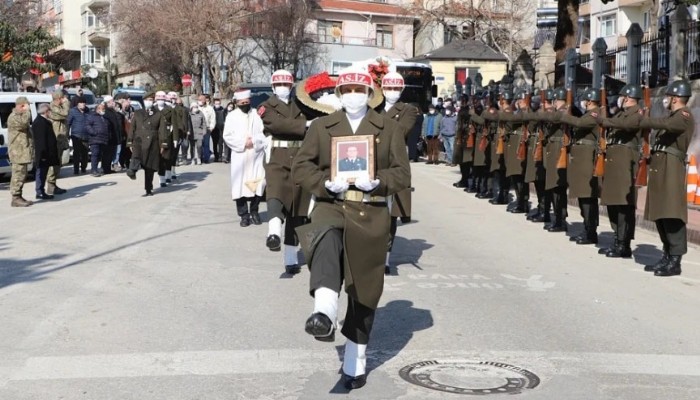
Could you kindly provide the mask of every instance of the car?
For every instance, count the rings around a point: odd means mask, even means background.
[[[81,90],[83,91],[83,96],[86,100],[86,104],[89,110],[93,110],[97,105],[97,98],[91,90],[84,88],[79,89],[75,88],[68,88],[63,90],[64,92],[73,106],[73,99],[78,96],[78,91]]]
[[[239,88],[239,90],[246,90],[246,89],[251,91],[251,107],[256,108],[271,96],[273,95],[273,91],[271,85],[268,83],[250,83],[246,84],[242,84]]]
[[[120,87],[113,90],[112,95],[113,97],[117,97],[117,95],[124,93],[128,94],[128,95],[133,107],[134,102],[138,102],[142,107],[143,103],[143,97],[146,93],[146,90],[144,88],[136,87]]]
[[[28,99],[30,106],[30,110],[32,117],[32,122],[37,116],[37,109],[40,104],[50,104],[52,98],[50,94],[19,92],[0,92],[0,176],[11,174],[11,167],[9,157],[9,134],[7,128],[7,121],[15,106],[15,102],[17,98],[23,96]],[[62,155],[62,161],[67,164],[68,151]],[[29,170],[33,170],[33,166],[30,166]]]

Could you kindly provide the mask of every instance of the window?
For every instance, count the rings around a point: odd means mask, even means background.
[[[95,18],[94,14],[90,13],[91,12],[86,12],[85,17],[85,28],[91,28],[95,26]]]
[[[590,42],[591,36],[591,26],[590,19],[586,19],[581,22],[580,21],[579,38],[579,44],[585,44]]]
[[[611,14],[600,17],[600,37],[606,37],[613,36],[617,34],[616,27],[616,14]]]
[[[5,128],[7,128],[7,121],[15,106],[14,102],[9,102],[11,103],[0,103],[0,127]]]
[[[641,26],[643,31],[646,32],[649,30],[650,26],[650,13],[651,12],[647,11],[645,13],[644,11],[642,18],[642,22]]]
[[[445,25],[444,28],[444,43],[445,45],[451,43],[455,38],[458,34],[458,30],[456,25]]]
[[[491,0],[491,11],[495,11],[498,10],[498,0]]]
[[[100,64],[101,66],[103,60],[103,56],[105,52],[105,48],[99,48],[88,46],[83,48],[82,60],[81,64]]]
[[[377,43],[375,44],[379,47],[388,48],[393,48],[393,27],[389,25],[377,25],[376,30],[376,37]]]
[[[60,19],[56,21],[54,29],[55,30],[54,35],[58,37],[62,37],[62,22]]]
[[[471,29],[469,25],[463,25],[462,28],[462,38],[470,38],[473,36],[471,32]]]
[[[329,21],[319,20],[317,30],[319,41],[323,43],[341,43],[342,39],[342,22],[336,21]]]
[[[349,67],[353,64],[351,62],[333,61],[331,71],[331,75],[338,75],[341,70]]]

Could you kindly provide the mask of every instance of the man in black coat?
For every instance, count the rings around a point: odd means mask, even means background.
[[[36,198],[44,200],[53,199],[54,195],[48,195],[45,190],[45,185],[49,168],[50,166],[59,165],[59,159],[57,142],[50,117],[50,106],[47,104],[40,104],[37,109],[38,115],[31,126],[31,130],[33,137],[35,150],[34,161],[36,168],[35,182]]]
[[[124,131],[123,115],[117,112],[115,108],[115,102],[112,96],[104,96],[103,102],[106,106],[105,111],[105,117],[108,121],[111,128],[109,140],[106,149],[105,153],[102,157],[102,162],[104,173],[109,174],[115,171],[111,168],[116,168],[117,164],[115,160],[118,145],[123,141]]]

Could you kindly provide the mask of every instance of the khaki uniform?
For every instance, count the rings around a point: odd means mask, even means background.
[[[61,163],[63,152],[69,148],[68,130],[67,127],[66,122],[70,109],[70,103],[68,99],[64,98],[60,105],[56,105],[53,101],[50,106],[51,113],[51,117],[53,129],[56,136],[59,159],[59,164],[54,166],[50,166],[47,175],[47,181],[50,189],[52,185],[55,186],[56,180],[60,174]],[[48,194],[52,194],[52,190],[50,190]]]
[[[292,172],[295,182],[315,196],[316,206],[310,214],[311,223],[297,229],[304,254],[312,272],[316,267],[315,258],[318,254],[319,244],[329,232],[334,230],[342,232],[343,254],[343,275],[345,282],[345,289],[350,299],[370,309],[376,309],[383,290],[385,259],[390,232],[390,216],[385,197],[394,195],[410,186],[410,170],[404,135],[397,123],[370,109],[354,135],[373,135],[375,139],[375,163],[376,177],[381,183],[370,195],[382,197],[369,199],[373,202],[343,201],[326,189],[324,182],[331,179],[331,145],[333,137],[347,136],[352,130],[345,113],[340,111],[318,119],[310,126],[303,144],[295,159]],[[360,191],[349,191],[345,196],[360,195]],[[312,292],[316,289],[312,283]]]
[[[687,219],[686,180],[685,157],[696,126],[690,108],[684,107],[671,113],[668,117],[660,118],[646,118],[641,121],[640,127],[658,129],[652,149],[652,154],[648,169],[648,182],[646,204],[644,217],[648,220],[655,221],[663,243],[669,254],[673,256],[682,255],[687,252],[687,234],[686,227]]]
[[[29,164],[33,162],[34,156],[34,149],[33,138],[30,132],[31,119],[31,115],[30,111],[20,113],[13,109],[7,120],[9,147],[9,159],[12,164],[11,168],[12,172],[10,190],[12,196],[21,196],[24,183],[27,177],[28,169]]]
[[[387,111],[382,109],[379,113],[397,122],[406,141],[408,140],[408,135],[414,127],[419,111],[414,107],[408,104],[401,102],[397,102],[394,106]],[[409,188],[396,194],[392,206],[392,217],[411,218],[411,189]]]
[[[482,114],[470,113],[470,122],[474,125],[476,132],[474,154],[474,159],[473,163],[475,176],[477,180],[476,186],[477,196],[481,198],[487,198],[489,193],[488,177],[490,165],[490,155],[491,153],[489,135],[489,129],[486,125],[486,121],[483,117],[487,111],[482,111]],[[483,143],[486,145],[482,147]]]
[[[498,154],[498,145],[499,137],[505,133],[504,128],[499,121],[499,112],[495,108],[491,108],[486,112],[482,114],[489,130],[490,148],[490,163],[491,183],[491,190],[494,196],[490,201],[494,204],[508,204],[507,193],[507,188],[505,159],[504,154]]]

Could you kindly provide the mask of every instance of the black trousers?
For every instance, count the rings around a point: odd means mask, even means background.
[[[529,185],[525,183],[524,179],[524,175],[510,175],[509,179],[511,187],[515,190],[516,196],[516,200],[517,206],[523,208],[527,208],[527,203],[529,199]]]
[[[343,232],[339,229],[332,229],[324,235],[314,250],[310,267],[310,293],[312,297],[316,289],[324,287],[340,293],[343,282],[343,259],[344,255],[343,238]],[[348,295],[347,309],[342,329],[343,336],[358,344],[368,344],[375,316],[375,310],[361,304]]]
[[[305,217],[293,216],[290,213],[279,199],[272,198],[267,200],[268,219],[278,218],[284,222],[284,245],[297,246],[299,243],[295,229],[299,226],[304,225],[306,221]]]
[[[261,196],[255,196],[253,197],[245,197],[239,198],[235,200],[238,214],[240,217],[246,216],[252,213],[257,214],[259,210],[259,205],[261,200]],[[250,202],[250,205],[247,203]]]
[[[74,173],[85,172],[87,168],[88,160],[88,141],[72,136],[73,150],[73,161]]]
[[[679,219],[672,219],[659,219],[655,221],[657,229],[665,251],[672,256],[681,256],[687,253],[687,232],[686,223]]]
[[[116,153],[117,145],[108,145],[110,144],[104,146],[101,156],[101,162],[103,171],[106,175],[113,172],[112,168],[112,162]]]
[[[634,206],[630,205],[609,205],[607,208],[609,220],[614,232],[615,238],[620,242],[627,243],[634,239],[634,235],[636,223],[636,211]]]
[[[578,198],[579,206],[581,215],[584,221],[584,229],[587,234],[592,235],[597,232],[597,228],[599,224],[599,214],[598,197],[590,197],[588,198]]]
[[[178,162],[178,160],[181,144],[182,146],[182,140],[177,140],[177,144],[173,146],[170,150],[170,170],[171,168],[171,171],[173,166],[177,166]]]
[[[459,182],[463,184],[464,185],[470,185],[470,178],[473,178],[472,169],[472,165],[471,161],[466,163],[460,163],[459,165],[461,176],[461,178]],[[474,185],[473,181],[471,185]]]
[[[398,217],[393,217],[392,215],[390,225],[390,238],[388,246],[388,252],[391,252],[393,248],[393,245],[397,231],[398,219]]]
[[[486,166],[473,166],[473,175],[476,182],[475,184],[477,189],[478,193],[485,194],[489,191],[489,182],[488,171]]]
[[[499,202],[503,202],[507,201],[507,181],[505,175],[505,171],[499,169],[491,173],[492,182],[491,183],[491,189],[493,193],[493,199]]]
[[[548,216],[551,210],[552,201],[551,197],[551,193],[545,190],[545,180],[536,180],[533,182],[536,192],[538,205],[538,209],[546,215],[544,216]]]
[[[161,155],[159,158],[159,164],[158,175],[161,176],[165,176],[165,172],[171,169],[171,160],[166,158]],[[165,151],[169,151],[171,150],[167,150]]]
[[[558,186],[547,191],[551,194],[550,195],[552,200],[554,217],[554,224],[559,225],[565,225],[568,214],[567,212],[568,198],[566,188],[565,186]]]
[[[223,149],[221,145],[223,144],[222,137],[222,131],[217,126],[211,133],[212,145],[214,153],[215,161],[216,162],[220,161],[221,154]]]
[[[155,170],[148,168],[144,168],[145,176],[145,186],[144,186],[146,191],[149,192],[153,190],[153,179],[155,174]]]

